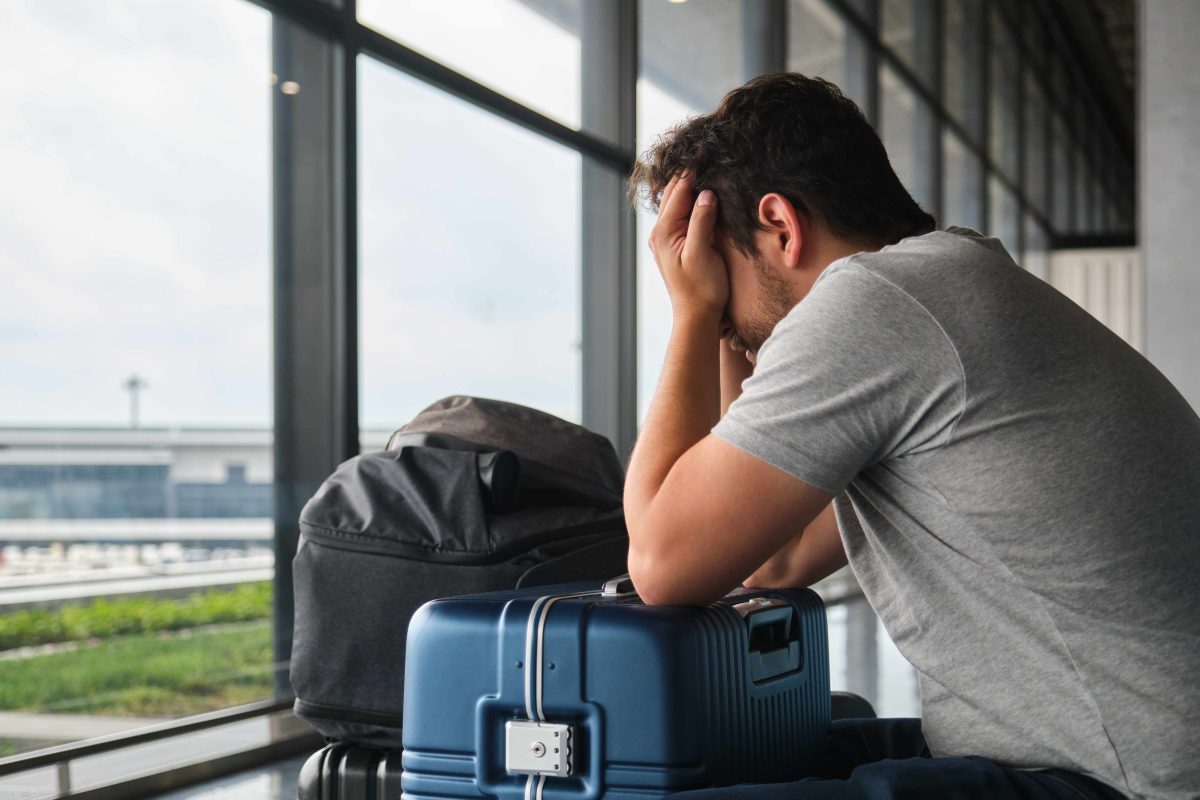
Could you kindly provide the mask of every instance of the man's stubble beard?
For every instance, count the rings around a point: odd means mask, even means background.
[[[754,311],[750,317],[742,321],[732,320],[734,331],[729,340],[729,345],[734,351],[757,353],[780,320],[797,304],[792,295],[792,286],[774,272],[761,256],[756,256],[753,261],[758,298]]]

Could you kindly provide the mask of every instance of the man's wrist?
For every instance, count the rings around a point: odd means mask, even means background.
[[[721,310],[701,309],[689,309],[680,311],[675,311],[673,315],[673,330],[681,333],[706,335],[711,333],[714,338],[719,338],[722,314]]]

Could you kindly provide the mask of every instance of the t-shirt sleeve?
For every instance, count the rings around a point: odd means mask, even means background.
[[[861,472],[880,462],[932,448],[948,439],[965,403],[965,379],[958,355],[943,329],[922,305],[897,286],[850,261],[829,268],[803,300],[779,323],[760,351],[754,374],[744,383],[743,392],[713,430],[718,437],[812,485],[832,493],[841,492]]]

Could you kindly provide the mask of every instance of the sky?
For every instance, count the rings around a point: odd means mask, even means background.
[[[232,0],[160,3],[156,0],[86,3],[69,0],[0,0],[0,349],[0,424],[127,423],[129,401],[121,383],[135,371],[149,382],[142,403],[144,423],[268,424],[270,416],[269,16],[259,8]]]
[[[130,419],[125,379],[136,373],[146,381],[140,404],[142,425],[271,425],[270,16],[244,0],[0,0],[0,425],[125,425]],[[525,403],[577,421],[580,413],[580,157],[577,153],[489,115],[363,56],[360,60],[360,412],[364,427],[396,427],[436,398],[453,393],[483,394]],[[578,38],[513,0],[469,0],[471,13],[450,15],[439,0],[359,0],[362,21],[570,125],[579,125],[580,49]],[[669,306],[648,251],[639,255],[640,406],[650,399],[669,328]],[[644,80],[639,82],[639,147],[692,109]],[[638,223],[647,232],[653,218],[643,212]]]

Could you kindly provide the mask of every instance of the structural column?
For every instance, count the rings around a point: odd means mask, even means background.
[[[787,67],[787,0],[743,0],[744,37],[742,50],[743,56],[743,80],[749,80],[759,75],[772,74],[785,71]]]
[[[622,458],[629,456],[636,435],[637,417],[636,357],[637,335],[635,221],[632,205],[628,198],[628,174],[584,156],[582,166],[582,417],[584,425],[609,437]],[[582,121],[584,130],[632,154],[635,146],[635,93],[638,70],[637,47],[637,8],[634,0],[581,3],[582,93]]]
[[[278,695],[290,694],[286,668],[291,655],[293,620],[292,561],[298,542],[298,519],[302,506],[338,463],[357,453],[357,398],[353,226],[346,223],[353,211],[353,152],[345,149],[353,139],[346,112],[354,103],[345,90],[354,80],[344,72],[354,64],[335,43],[275,15],[273,25],[272,54],[275,78],[272,88],[274,279],[274,456],[275,500],[274,661],[279,666],[274,681]]]
[[[1200,247],[1200,228],[1194,220],[1200,203],[1200,95],[1200,51],[1195,48],[1195,32],[1200,29],[1200,5],[1192,0],[1142,0],[1139,4],[1139,96],[1142,100],[1139,118],[1140,167],[1140,236],[1146,286],[1146,354],[1196,409],[1200,409],[1200,322],[1196,312],[1200,302],[1200,271],[1195,266]]]

